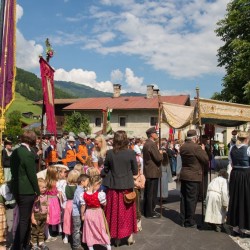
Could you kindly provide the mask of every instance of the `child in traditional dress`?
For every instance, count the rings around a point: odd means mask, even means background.
[[[57,226],[60,224],[61,220],[61,209],[59,201],[59,194],[57,188],[58,175],[57,168],[54,166],[49,166],[47,169],[46,179],[47,185],[47,191],[46,193],[48,196],[49,209],[48,214],[48,225],[46,231],[47,235],[47,239],[46,242],[53,241],[57,239],[57,238],[52,236],[50,233],[50,227],[48,226]]]
[[[215,230],[215,231],[220,232],[222,228],[222,226],[225,222],[226,218],[226,214],[229,200],[228,189],[228,174],[226,170],[222,168],[219,172],[218,177],[214,178],[208,186],[206,201],[206,207],[205,222],[212,224],[212,225]]]
[[[136,193],[136,209],[137,221],[137,225],[138,231],[142,231],[141,220],[141,211],[140,207],[141,197],[141,190],[144,189],[145,185],[145,176],[143,174],[141,167],[141,163],[139,158],[137,156],[138,170],[138,175],[134,176],[134,189]]]
[[[44,179],[40,178],[38,180],[39,190],[40,188],[40,194],[35,201],[33,206],[31,218],[32,225],[31,228],[31,238],[32,246],[33,244],[32,250],[40,250],[38,249],[48,250],[49,248],[45,245],[44,241],[45,239],[45,235],[44,233],[47,220],[48,212],[48,196],[46,195],[47,185],[46,187],[46,182]]]
[[[61,234],[62,232],[63,224],[64,212],[66,205],[66,201],[67,201],[66,197],[63,197],[64,194],[63,189],[64,191],[66,184],[67,186],[67,177],[69,170],[68,166],[66,166],[62,164],[55,164],[57,165],[53,165],[57,168],[58,174],[58,179],[57,184],[56,186],[58,191],[61,208],[61,222],[58,226],[58,233]],[[52,226],[53,231],[55,231],[57,230],[56,226]]]
[[[73,204],[72,217],[73,230],[72,237],[72,246],[73,250],[77,250],[82,249],[81,246],[81,237],[80,230],[82,225],[81,216],[81,210],[80,197],[82,197],[85,191],[87,191],[89,183],[89,176],[85,174],[81,174],[78,178],[78,185],[74,194]]]
[[[160,183],[159,181],[158,188],[158,195],[157,193],[158,198],[162,197],[162,201],[165,203],[168,197],[168,189],[169,177],[168,173],[170,172],[171,174],[171,171],[168,172],[168,168],[171,169],[170,166],[170,161],[167,153],[165,149],[162,148],[163,152],[163,158],[161,166],[162,175],[161,180],[161,191],[162,193],[160,195]]]
[[[9,188],[6,184],[2,184],[0,187],[0,247],[2,244],[6,244],[7,236],[7,222],[5,206],[5,200],[11,200],[13,197],[11,193],[10,192]]]
[[[89,249],[90,250],[94,250],[93,245],[97,244],[101,245],[105,245],[108,250],[111,250],[109,231],[107,225],[105,216],[102,207],[106,205],[106,195],[103,191],[99,192],[100,187],[102,182],[102,180],[100,176],[97,175],[90,178],[90,186],[88,191],[84,192],[83,197],[81,197],[81,213],[82,221],[84,221],[83,230],[82,241],[86,243]]]
[[[64,186],[63,193],[63,197],[67,198],[66,199],[66,204],[64,212],[63,223],[63,229],[64,237],[63,241],[66,245],[68,242],[68,236],[72,234],[72,207],[74,195],[75,191],[77,187],[77,181],[80,174],[77,170],[73,170],[69,172],[67,180],[67,185]]]

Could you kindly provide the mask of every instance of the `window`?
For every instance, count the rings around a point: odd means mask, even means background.
[[[126,117],[119,117],[119,124],[121,127],[125,127],[126,125]]]
[[[156,125],[158,122],[158,117],[150,117],[150,126],[156,126]]]
[[[101,127],[101,117],[96,117],[95,120],[95,126],[97,127]]]

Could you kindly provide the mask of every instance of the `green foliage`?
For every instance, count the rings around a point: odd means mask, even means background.
[[[250,77],[250,5],[249,0],[232,0],[227,7],[227,13],[224,18],[217,23],[218,27],[215,32],[225,44],[218,49],[218,66],[226,68],[226,74],[223,80],[223,89],[220,95],[216,95],[222,100],[246,104],[250,104],[250,91],[249,87]]]
[[[8,119],[6,123],[6,130],[4,132],[5,135],[7,135],[7,137],[12,138],[13,142],[13,143],[17,143],[18,139],[18,135],[19,137],[22,133],[21,120],[21,112],[19,111],[14,111],[9,114]]]
[[[16,92],[20,93],[20,94],[28,99],[33,101],[37,101],[42,100],[43,96],[41,79],[36,76],[35,74],[31,73],[17,67],[16,72],[16,77],[15,81],[16,85]],[[55,87],[54,89],[55,93],[55,98],[61,99],[66,98],[75,98],[73,95],[69,94],[63,90],[60,89]]]
[[[79,112],[74,112],[70,115],[66,115],[64,124],[63,129],[67,131],[71,131],[77,134],[81,132],[84,132],[86,135],[91,133],[91,129],[89,123],[90,123],[89,118],[88,116]]]

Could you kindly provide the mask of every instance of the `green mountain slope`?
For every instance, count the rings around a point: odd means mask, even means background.
[[[41,106],[35,105],[32,103],[34,102],[22,96],[18,93],[15,93],[15,98],[14,100],[8,109],[6,113],[6,117],[13,111],[19,111],[22,113],[28,112],[32,112],[35,115],[40,115],[42,114],[42,110]],[[22,117],[22,121],[28,124],[29,124],[39,121],[34,119]]]
[[[71,82],[61,81],[55,81],[54,83],[56,88],[57,88],[63,91],[67,91],[67,93],[68,93],[75,96],[83,98],[92,97],[107,97],[112,96],[112,93],[103,92],[89,87],[85,85],[75,83]]]
[[[16,71],[16,92],[29,99],[30,100],[34,101],[38,101],[42,99],[42,88],[41,79],[39,78],[34,74],[19,68],[17,68]],[[76,98],[76,96],[74,96],[62,90],[55,87],[55,98]]]
[[[54,81],[55,89],[55,98],[65,99],[66,98],[77,98],[100,97],[110,97],[114,94],[100,91],[82,84],[78,84],[73,82],[59,81]],[[42,90],[41,79],[34,74],[19,68],[17,68],[16,81],[16,92],[20,93],[23,96],[33,101],[42,100]],[[142,94],[132,92],[130,93],[122,94],[122,96],[138,96]]]

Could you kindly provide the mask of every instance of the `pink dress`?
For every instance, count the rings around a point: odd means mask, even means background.
[[[83,233],[82,237],[82,241],[88,245],[86,246],[92,246],[96,244],[105,245],[110,245],[110,238],[104,213],[100,205],[106,202],[106,194],[103,192],[99,192],[97,191],[92,194],[88,193],[89,192],[84,192],[81,202],[82,205],[86,205],[87,207],[84,217]]]
[[[65,190],[65,195],[67,199],[66,206],[64,211],[63,224],[63,232],[68,235],[71,235],[72,233],[73,228],[72,219],[72,215],[73,203],[74,193],[76,189],[76,186],[74,186],[66,185]]]
[[[56,186],[53,186],[52,189],[47,191],[46,194],[48,195],[49,213],[48,212],[49,216],[48,223],[50,225],[56,225],[60,224],[61,210],[61,209],[58,196],[57,197],[58,193]]]

